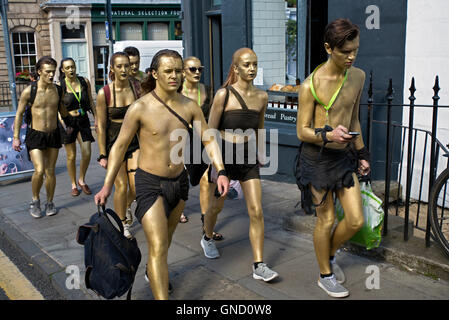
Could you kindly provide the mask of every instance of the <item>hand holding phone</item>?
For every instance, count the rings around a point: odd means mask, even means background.
[[[354,137],[358,136],[360,133],[358,132],[349,132],[348,134]]]

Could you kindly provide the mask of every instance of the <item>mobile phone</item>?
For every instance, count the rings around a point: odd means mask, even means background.
[[[357,132],[350,132],[348,134],[353,136],[357,136],[361,133]]]

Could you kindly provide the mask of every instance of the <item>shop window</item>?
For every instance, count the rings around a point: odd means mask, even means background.
[[[62,39],[85,39],[85,30],[84,25],[80,25],[76,28],[69,28],[65,25],[61,25],[61,33]]]
[[[121,41],[130,40],[143,40],[142,35],[142,24],[136,23],[121,23],[120,26],[120,39]]]
[[[20,74],[17,77],[24,80],[28,80],[29,78],[28,74],[35,71],[36,57],[37,56],[36,51],[35,37],[33,32],[12,32],[12,41],[14,60],[15,70],[16,74]]]
[[[222,0],[213,0],[213,6],[221,6],[222,2]]]
[[[169,38],[168,23],[148,23],[148,40],[169,40]]]
[[[178,40],[182,40],[183,31],[182,29],[182,25],[181,21],[177,21],[176,23],[175,21],[175,26],[174,31],[175,39]]]
[[[106,37],[105,24],[103,23],[93,23],[92,26],[93,46],[108,46],[108,41],[107,43]],[[113,39],[116,39],[115,29],[115,25],[114,23],[111,29],[112,29]]]

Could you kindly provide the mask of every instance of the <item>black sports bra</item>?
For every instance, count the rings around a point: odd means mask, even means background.
[[[227,92],[224,104],[224,108],[225,110],[228,100],[229,90],[233,93],[241,105],[242,109],[235,110],[223,111],[220,122],[219,130],[231,129],[233,130],[240,129],[244,131],[248,129],[252,129],[257,130],[259,125],[259,111],[249,109],[240,94],[231,86],[226,87]]]

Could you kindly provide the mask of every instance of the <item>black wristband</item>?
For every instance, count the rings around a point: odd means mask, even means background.
[[[97,162],[98,162],[102,159],[107,159],[107,156],[103,154],[99,154],[101,155],[97,158]]]
[[[224,170],[220,170],[218,173],[217,178],[222,175],[227,176],[227,174],[225,170],[223,169]]]
[[[365,147],[361,148],[363,149],[357,150],[356,149],[357,155],[359,160],[365,160],[369,162],[370,160],[370,154],[367,148]]]

